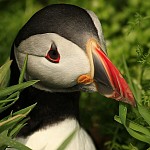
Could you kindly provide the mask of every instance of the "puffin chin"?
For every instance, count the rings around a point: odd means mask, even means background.
[[[39,82],[33,85],[31,85],[37,89],[44,91],[51,92],[49,93],[56,92],[68,92],[66,93],[70,92],[74,92],[78,91],[85,92],[94,93],[92,92],[97,92],[97,89],[95,83],[87,84],[88,85],[79,84],[75,84],[74,86],[63,88],[53,87],[43,84],[39,81]]]

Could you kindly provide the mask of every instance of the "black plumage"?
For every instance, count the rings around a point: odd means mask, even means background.
[[[30,87],[26,89],[21,93],[19,101],[16,103],[17,109],[20,109],[26,107],[35,103],[37,103],[36,107],[32,110],[29,116],[31,118],[27,121],[27,125],[19,132],[18,136],[27,136],[40,129],[45,128],[48,124],[49,126],[60,122],[66,119],[66,118],[70,118],[75,119],[79,121],[79,100],[80,92],[60,93],[53,93],[42,91],[33,87]]]
[[[83,49],[85,49],[85,44],[89,38],[93,37],[99,41],[98,34],[97,30],[91,18],[87,12],[83,9],[79,7],[71,5],[60,4],[58,5],[50,5],[41,10],[33,15],[29,20],[23,27],[19,32],[17,36],[15,41],[15,45],[18,47],[21,41],[22,41],[28,38],[33,35],[39,34],[50,33],[55,33],[67,39],[81,47]]]

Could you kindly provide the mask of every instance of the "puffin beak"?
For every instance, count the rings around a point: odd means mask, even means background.
[[[90,39],[87,43],[86,47],[88,58],[89,56],[91,70],[89,75],[83,75],[79,77],[78,82],[88,84],[93,83],[91,82],[95,83],[96,88],[99,93],[109,98],[112,98],[118,101],[122,101],[126,103],[128,103],[134,106],[136,105],[133,94],[132,93],[128,85],[125,80],[122,76],[118,70],[109,59],[105,53],[102,50],[98,42],[94,39]]]

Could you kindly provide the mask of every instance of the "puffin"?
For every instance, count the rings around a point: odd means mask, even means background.
[[[13,43],[10,57],[13,61],[11,67],[10,85],[14,85],[18,83],[20,72],[23,66],[26,55],[28,55],[27,66],[23,81],[36,80],[40,80],[37,83],[23,90],[20,95],[19,99],[13,107],[13,111],[21,109],[36,103],[38,103],[28,116],[29,118],[26,125],[21,129],[16,138],[20,142],[24,144],[33,150],[57,150],[62,143],[68,138],[70,134],[76,131],[70,143],[67,145],[66,150],[95,150],[94,142],[87,132],[81,127],[79,112],[79,104],[80,92],[97,92],[107,97],[130,104],[135,106],[135,102],[134,97],[126,81],[118,70],[108,57],[104,38],[100,21],[94,12],[69,4],[55,4],[47,6],[35,13],[19,31]],[[8,148],[9,150],[13,148]]]

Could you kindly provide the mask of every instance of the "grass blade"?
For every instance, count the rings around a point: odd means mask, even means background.
[[[121,121],[124,126],[126,126],[126,121],[127,109],[126,104],[120,102],[119,105],[119,116]]]
[[[0,100],[0,104],[5,104],[10,102],[15,101],[15,97],[14,99],[8,99]]]
[[[4,145],[9,146],[15,148],[19,150],[31,150],[31,149],[20,143],[14,140],[9,137],[8,138],[5,134],[1,133],[3,134],[0,134],[0,145]]]
[[[14,116],[2,122],[0,122],[0,133],[4,131],[10,129],[8,128],[12,127],[13,124],[17,123],[21,120],[27,115],[25,114],[21,114]]]
[[[28,81],[23,83],[17,84],[19,85],[14,85],[1,90],[0,91],[0,98],[2,98],[13,93],[14,92],[21,90],[34,84],[38,82],[38,80],[31,80],[33,81]]]
[[[65,140],[59,147],[57,150],[65,150],[65,149],[71,141],[75,135],[75,133],[76,133],[78,129],[76,128]]]
[[[146,143],[150,144],[150,137],[143,134],[140,134],[140,133],[133,130],[129,128],[127,128],[128,133],[133,137],[137,139]]]
[[[10,74],[10,66],[12,62],[13,61],[8,60],[10,61],[7,61],[4,65],[0,67],[0,87],[6,87],[8,83]]]
[[[1,107],[0,108],[0,113],[4,111],[14,104],[18,99],[20,97],[15,97],[17,98],[14,98],[13,102],[12,102],[9,104],[5,106]]]
[[[13,124],[17,124],[19,122],[25,117],[29,114],[30,111],[34,108],[36,104],[35,104],[33,105],[32,105],[28,107],[18,111],[19,112],[15,112],[13,115],[13,117],[7,119],[7,120],[0,122],[0,132],[3,132],[5,130],[9,130],[7,129],[13,126]]]
[[[18,97],[20,92],[18,91],[8,96],[6,99],[10,99]]]
[[[131,126],[131,123],[129,127],[125,126],[126,128],[126,129],[131,136],[143,142],[150,144],[150,137],[148,134],[147,136],[148,132],[146,135],[142,133],[141,132],[141,131],[139,133],[139,130],[142,128],[140,128],[138,129],[139,126],[136,126],[135,125],[135,123],[133,127],[133,123]],[[118,117],[115,117],[115,120],[120,123],[122,124],[120,117],[118,120]],[[135,128],[135,126],[138,132],[136,131],[135,130],[134,132]],[[142,130],[143,131],[145,132],[147,130],[143,129],[145,130]],[[133,130],[131,128],[134,128]]]
[[[23,66],[21,72],[19,79],[19,84],[23,82],[24,78],[24,76],[26,69],[27,65],[28,55],[26,55]]]
[[[150,109],[148,109],[145,107],[141,105],[138,105],[138,110],[141,115],[144,119],[149,125],[150,127]]]
[[[12,114],[14,115],[23,114],[29,111],[29,112],[35,107],[37,103],[36,103],[32,105],[18,111],[14,113]]]
[[[126,63],[124,56],[123,57],[123,63],[125,71],[125,73],[127,77],[128,81],[130,87],[133,92],[134,93],[135,93],[134,90],[132,80],[130,75],[129,70]]]
[[[140,132],[148,136],[150,136],[150,130],[148,128],[144,127],[143,126],[136,123],[127,119],[127,122],[126,123],[128,127],[129,128],[136,131]],[[114,118],[115,122],[116,120],[117,122],[122,124],[121,120],[119,116],[115,116]]]
[[[17,124],[14,125],[11,130],[9,134],[9,136],[13,138],[16,137],[16,136],[19,132],[27,123],[26,123],[29,118],[26,118],[24,119]]]

